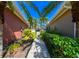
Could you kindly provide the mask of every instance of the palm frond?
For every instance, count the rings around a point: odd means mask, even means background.
[[[61,1],[59,2],[60,1],[53,1],[51,2],[47,5],[48,6],[44,8],[43,11],[43,17],[47,16],[59,3],[61,3]]]
[[[27,1],[26,3],[34,9],[39,15],[41,18],[42,15],[39,10],[38,8],[33,2]]]
[[[28,17],[28,20],[31,16],[31,15],[27,8],[25,6],[22,1],[19,1],[19,3],[22,8],[22,9]]]
[[[14,6],[12,1],[8,1],[7,4],[7,5],[13,12],[15,10],[15,6]]]

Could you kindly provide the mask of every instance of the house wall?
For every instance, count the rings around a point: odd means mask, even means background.
[[[53,23],[52,24],[51,26],[50,24],[50,29],[53,30],[54,30],[64,35],[74,37],[74,25],[72,21],[72,15],[70,10],[66,12],[63,17],[59,18],[58,20]]]
[[[11,43],[13,43],[13,42],[17,40],[15,39],[20,39],[21,37],[22,31],[21,33],[21,28],[23,28],[23,29],[28,27],[28,25],[24,23],[20,20],[21,19],[17,17],[9,8],[5,8],[4,15],[4,26],[3,33],[4,31],[3,38],[3,45],[4,47]]]

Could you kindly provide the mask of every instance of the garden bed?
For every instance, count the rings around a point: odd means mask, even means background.
[[[41,39],[43,39],[47,47],[51,57],[58,58],[72,58],[70,57],[74,58],[79,57],[79,38],[75,39],[68,37],[63,36],[59,34],[55,33],[44,32],[42,33],[41,34]]]
[[[5,50],[7,51],[3,50],[6,52],[3,53],[3,57],[6,58],[21,58],[26,57],[31,47],[31,45],[33,41],[34,40],[26,40],[28,41],[24,41],[24,43],[19,46],[18,44],[21,44],[19,42],[12,44]],[[16,46],[13,46],[14,45]]]
[[[21,57],[24,58],[22,57],[27,57],[27,55],[31,47],[32,42],[33,42],[36,37],[36,33],[34,31],[33,33],[31,29],[24,29],[22,33],[22,39],[19,40],[14,42],[15,43],[10,44],[7,48],[6,47],[3,53],[3,56],[1,57],[13,57],[11,58],[15,57],[19,57],[17,58]]]

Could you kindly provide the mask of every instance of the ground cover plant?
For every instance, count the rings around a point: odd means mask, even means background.
[[[5,50],[8,51],[8,53],[10,53],[12,55],[16,54],[19,48],[22,47],[26,45],[27,46],[27,44],[29,42],[29,46],[33,41],[36,38],[36,32],[32,32],[32,30],[31,29],[24,29],[22,33],[22,38],[17,40],[11,44]],[[7,53],[6,54],[7,54]]]
[[[57,33],[43,32],[41,34],[41,39],[43,39],[44,40],[49,52],[51,57],[79,57],[79,40],[78,42],[79,38],[73,39],[75,38],[67,37],[63,36]]]

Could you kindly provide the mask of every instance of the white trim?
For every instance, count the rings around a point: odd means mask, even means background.
[[[74,22],[74,38],[76,38],[76,22]]]

